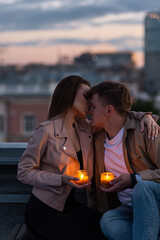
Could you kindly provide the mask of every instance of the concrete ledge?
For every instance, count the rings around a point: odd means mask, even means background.
[[[31,194],[0,194],[0,203],[27,203],[29,199],[30,195]]]
[[[17,165],[23,153],[27,146],[27,143],[22,143],[16,142],[10,143],[6,142],[4,143],[0,143],[0,165]]]
[[[1,148],[8,149],[8,148],[13,149],[14,148],[19,149],[23,148],[24,150],[27,146],[27,143],[23,143],[25,142],[21,143],[23,142],[1,142],[0,145],[0,150]]]
[[[20,159],[23,153],[27,146],[27,143],[13,142],[14,143],[8,142],[1,143],[0,144],[0,201],[0,239],[7,240],[16,224],[20,223],[22,224],[24,223],[25,209],[26,204],[28,201],[32,188],[31,186],[23,184],[17,180],[17,166]]]
[[[0,165],[18,165],[18,163],[20,159],[18,156],[18,158],[14,158],[8,157],[9,158],[0,157]]]

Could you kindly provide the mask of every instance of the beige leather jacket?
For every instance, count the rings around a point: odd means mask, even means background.
[[[33,194],[47,205],[60,211],[63,211],[64,205],[69,194],[71,190],[70,186],[62,184],[62,175],[69,175],[73,176],[73,173],[80,168],[80,165],[77,158],[77,155],[72,145],[72,144],[67,136],[65,127],[64,127],[62,119],[55,119],[52,121],[47,121],[39,125],[32,134],[27,147],[18,165],[18,171],[17,178],[25,184],[29,184],[33,186]],[[93,176],[93,153],[92,136],[90,127],[87,120],[76,120],[75,125],[79,138],[82,152],[83,160],[83,165],[84,169],[88,172],[90,181]],[[88,193],[89,195],[89,188]]]

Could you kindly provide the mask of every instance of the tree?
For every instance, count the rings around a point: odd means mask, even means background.
[[[153,101],[143,101],[139,99],[135,101],[132,106],[131,110],[136,111],[151,112],[158,115],[159,114],[158,109],[155,108],[154,105]],[[160,118],[157,122],[160,126]]]

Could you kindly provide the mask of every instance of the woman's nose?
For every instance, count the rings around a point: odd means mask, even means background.
[[[93,109],[91,105],[87,108],[89,109],[89,113],[92,114],[93,110]]]

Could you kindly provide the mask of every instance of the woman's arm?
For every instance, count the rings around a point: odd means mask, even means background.
[[[29,184],[36,187],[47,190],[50,190],[55,192],[59,194],[63,191],[63,186],[66,185],[66,184],[76,188],[83,188],[89,185],[90,183],[85,184],[80,186],[73,181],[77,181],[80,180],[76,178],[71,176],[61,174],[51,173],[47,171],[43,170],[40,169],[40,162],[42,157],[45,153],[47,147],[48,135],[48,134],[45,127],[41,126],[38,126],[32,134],[28,144],[27,148],[22,156],[18,165],[18,169],[17,176],[18,180],[19,180],[25,184]]]
[[[152,112],[140,112],[130,111],[129,113],[129,117],[132,118],[133,118],[137,119],[141,121],[141,130],[143,133],[144,129],[145,124],[146,125],[148,133],[148,137],[149,139],[151,138],[152,140],[157,137],[159,131],[160,134],[160,128],[158,124],[156,122],[159,118],[160,117],[156,115],[151,113]]]
[[[130,118],[138,119],[140,122],[141,126],[141,130],[143,133],[144,129],[145,124],[146,125],[148,133],[148,138],[155,139],[153,138],[157,137],[158,133],[160,133],[160,127],[156,122],[159,118],[160,117],[156,115],[151,113],[152,112],[139,112],[131,111],[128,113]],[[93,135],[96,133],[101,131],[103,129],[97,128],[92,127],[91,125],[91,121],[89,121],[90,126],[91,126],[91,130]]]
[[[48,134],[44,126],[38,126],[32,134],[27,147],[18,165],[17,178],[22,182],[26,184],[29,184],[36,187],[48,190],[51,190],[57,193],[59,193],[63,190],[62,187],[62,175],[60,174],[51,173],[40,169],[40,162],[42,157],[45,152],[46,148],[47,148]]]

